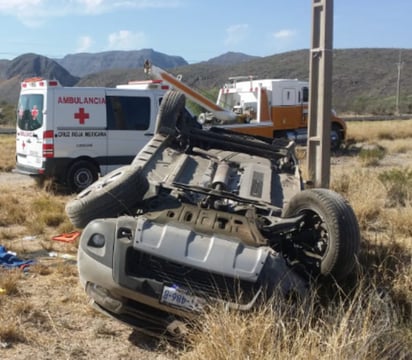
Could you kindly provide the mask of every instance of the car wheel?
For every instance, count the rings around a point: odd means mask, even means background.
[[[183,115],[185,104],[185,95],[175,90],[169,90],[164,96],[160,105],[157,117],[156,123],[156,127],[155,132],[164,135],[174,135],[176,132],[176,125],[179,118]]]
[[[358,223],[353,210],[344,198],[335,192],[325,189],[307,189],[294,196],[284,210],[283,217],[290,217],[304,214],[301,225],[293,239],[291,245],[285,249],[284,255],[293,263],[297,262],[302,265],[309,274],[315,277],[322,276],[331,276],[340,281],[352,271],[356,263],[360,245],[360,233]]]
[[[331,133],[331,137],[334,136],[334,137],[331,141],[331,149],[332,151],[336,151],[339,150],[340,147],[342,142],[342,132],[340,126],[336,124],[332,124]]]
[[[75,162],[71,165],[67,173],[66,182],[69,188],[73,192],[79,192],[86,188],[98,179],[98,168],[94,164],[89,161],[83,160]]]
[[[119,168],[109,173],[78,194],[77,196],[66,204],[66,212],[73,225],[78,228],[83,228],[92,220],[99,218],[114,217],[124,214],[132,214],[134,208],[139,201],[141,201],[149,186],[147,179],[140,171],[141,168],[128,165]]]

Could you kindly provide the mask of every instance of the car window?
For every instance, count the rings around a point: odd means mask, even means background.
[[[150,98],[148,97],[113,96],[106,96],[106,103],[108,127],[109,130],[147,130],[150,125]]]
[[[302,88],[303,98],[303,102],[308,102],[309,100],[309,91],[308,87],[304,87]]]
[[[19,99],[17,110],[17,125],[19,129],[24,130],[29,130],[31,131],[39,129],[43,124],[43,95],[39,94],[31,94],[29,95],[21,95]]]

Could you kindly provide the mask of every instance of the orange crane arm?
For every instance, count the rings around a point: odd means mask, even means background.
[[[190,99],[215,115],[216,118],[223,121],[231,121],[236,119],[237,115],[231,111],[228,110],[221,107],[193,89],[183,83],[177,78],[158,67],[153,65],[146,59],[144,66],[144,72],[154,79],[162,80],[183,93]]]

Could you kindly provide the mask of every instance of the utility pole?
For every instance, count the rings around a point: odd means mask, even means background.
[[[332,101],[332,67],[333,45],[333,0],[312,0],[312,40],[310,54],[310,88],[309,109],[308,132],[307,157],[308,174],[310,182],[316,187],[328,188],[330,180],[331,115]]]
[[[400,49],[399,56],[399,60],[397,64],[397,71],[398,69],[397,78],[396,97],[396,115],[400,115],[400,84],[401,74],[401,70],[403,66],[402,57],[402,52]]]

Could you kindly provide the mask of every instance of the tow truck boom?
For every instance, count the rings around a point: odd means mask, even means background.
[[[162,80],[179,90],[183,93],[191,100],[202,106],[207,110],[211,112],[216,118],[223,122],[232,122],[237,119],[238,115],[231,111],[223,108],[208,99],[188,86],[181,82],[181,77],[175,77],[159,67],[153,65],[150,61],[146,60],[144,66],[144,71],[150,78],[158,80]]]

